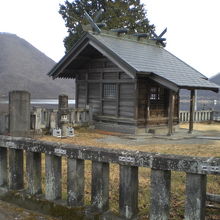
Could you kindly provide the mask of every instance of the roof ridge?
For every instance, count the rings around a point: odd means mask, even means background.
[[[154,40],[148,39],[145,38],[144,40],[142,39],[138,40],[138,37],[126,34],[127,35],[120,35],[118,36],[116,32],[108,31],[104,30],[103,29],[101,33],[96,33],[92,31],[89,30],[85,32],[89,32],[88,33],[93,35],[97,35],[104,36],[114,38],[120,40],[124,40],[138,43],[146,45],[154,46],[160,48],[165,48],[157,44],[156,43]]]

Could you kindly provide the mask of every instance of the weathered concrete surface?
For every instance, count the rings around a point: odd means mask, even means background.
[[[56,220],[58,219],[54,218],[44,215],[40,214],[39,213],[24,209],[12,204],[7,203],[0,200],[0,220]]]
[[[9,93],[9,132],[11,136],[27,136],[29,135],[30,127],[30,93],[29,93],[25,91],[13,91]]]
[[[167,170],[158,170],[152,169],[151,172],[151,199],[150,216],[150,220],[168,220],[169,218],[169,210],[170,198],[171,178],[171,172]]]
[[[205,212],[206,196],[206,192],[207,176],[205,175],[190,174],[188,173],[186,177],[186,195],[185,214],[185,220],[205,220]]]

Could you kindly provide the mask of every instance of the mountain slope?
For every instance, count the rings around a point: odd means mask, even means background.
[[[32,98],[57,98],[58,95],[64,93],[68,95],[72,98],[74,97],[74,80],[63,80],[61,79],[53,80],[47,76],[47,72],[55,65],[55,62],[23,39],[13,34],[5,33],[0,33],[0,97],[7,96],[9,91],[14,90],[26,90],[30,92]]]

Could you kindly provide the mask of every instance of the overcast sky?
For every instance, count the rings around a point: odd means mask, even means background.
[[[155,24],[157,34],[160,34],[166,26],[168,30],[165,36],[167,39],[167,44],[166,49],[208,77],[212,76],[220,72],[220,57],[219,53],[220,49],[220,15],[219,11],[220,7],[220,0],[142,0],[146,7],[150,23]],[[64,54],[63,39],[67,34],[63,19],[58,13],[59,7],[59,3],[63,4],[64,0],[1,0],[0,5],[0,32],[6,32],[13,33],[26,40],[55,61],[59,61]]]

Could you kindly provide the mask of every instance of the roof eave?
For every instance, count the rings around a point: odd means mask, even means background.
[[[61,60],[56,64],[55,65],[47,74],[49,76],[53,78],[54,79],[58,77],[59,77],[59,75],[66,66],[72,61],[75,57],[71,59],[72,60],[68,62],[68,59],[69,61],[71,54],[72,56],[73,51],[75,51],[83,42],[84,41],[86,40],[88,33],[84,33],[81,37],[75,44],[71,50],[61,58]],[[67,62],[68,64],[66,64]],[[81,50],[80,51],[81,53]]]
[[[136,77],[137,71],[136,69],[135,69],[126,62],[123,60],[116,54],[102,43],[100,42],[89,33],[85,33],[80,39],[66,55],[52,68],[48,74],[48,75],[54,79],[58,77],[65,69],[78,55],[85,47],[89,44],[99,51],[101,53],[110,60],[115,63],[118,67],[132,78],[134,79]]]
[[[184,89],[193,90],[191,89],[200,90],[208,90],[218,93],[219,92],[219,88],[217,87],[201,87],[203,86],[199,87],[197,86],[195,87],[185,86],[181,86],[180,89]]]

